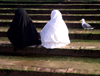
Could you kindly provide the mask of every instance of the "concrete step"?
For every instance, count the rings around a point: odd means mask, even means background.
[[[66,21],[68,28],[82,28],[81,24],[79,23],[77,23],[81,18],[84,18],[90,22],[93,27],[95,27],[95,29],[99,29],[100,27],[99,28],[99,23],[97,23],[98,20],[99,22],[100,18],[99,20],[99,15],[98,16],[96,15],[87,16],[86,14],[98,14],[100,13],[99,9],[94,7],[96,6],[95,5],[99,7],[99,2],[94,2],[94,5],[93,2],[76,2],[77,4],[73,3],[74,2],[69,2],[69,5],[67,2],[63,3],[65,2],[59,3],[55,2],[52,4],[53,8],[55,5],[58,9],[58,5],[59,6],[61,6],[61,7],[59,7],[59,10],[61,10],[61,13],[66,15],[63,16],[63,19]],[[51,12],[52,10],[51,4],[53,2],[49,3],[49,2],[46,4],[45,3],[44,1],[43,4],[41,2],[37,2],[33,3],[35,5],[30,4],[26,5],[25,4],[26,3],[22,3],[25,5],[23,5],[22,4],[18,2],[18,4],[11,2],[8,1],[8,3],[13,3],[11,4],[6,4],[4,5],[4,1],[3,4],[1,0],[1,6],[4,6],[5,6],[5,8],[1,9],[3,8],[0,9],[0,13],[10,13],[10,14],[16,12],[14,11],[18,8],[13,9],[15,8],[8,8],[8,7],[6,9],[6,5],[7,6],[13,6],[13,4],[16,8],[16,6],[26,6],[26,7],[30,6],[34,6],[35,7],[31,9],[25,8],[28,13],[29,14],[33,14],[34,11],[34,14],[41,14],[39,13],[44,14],[49,14],[49,15],[38,15],[32,16],[34,15],[29,16],[33,19],[31,20],[37,20],[36,27],[38,27],[43,28],[43,27],[48,20],[50,20],[50,14]],[[1,20],[0,21],[1,21],[4,19],[4,20],[13,19],[14,16],[12,15],[3,15],[1,14],[0,16]],[[7,23],[4,22],[0,22],[0,27],[1,26],[4,26],[2,25],[6,26],[10,25],[9,21],[5,22]],[[72,6],[76,7],[72,9],[68,8],[67,10],[67,8],[63,9],[65,8],[61,9],[61,8],[63,6],[64,7],[68,6]],[[80,9],[78,8],[76,10],[77,5],[78,7],[80,6],[86,6],[87,8],[82,9],[81,7]],[[46,8],[41,9],[41,8],[40,6],[46,7],[46,5],[48,6],[50,6],[51,8],[51,9],[49,8],[48,10],[48,7]],[[43,21],[45,21],[46,20],[45,24],[44,22],[42,23],[44,24],[39,24],[38,22],[42,20]],[[77,14],[75,17],[75,15],[73,16],[68,14]],[[78,14],[85,14],[80,16]],[[92,5],[95,9],[91,8]],[[72,22],[68,23],[70,22],[68,21],[74,21]],[[95,24],[94,21],[96,21],[96,22]],[[81,4],[78,3],[83,3]],[[89,5],[90,7],[87,6]],[[76,23],[72,23],[75,22],[76,22]],[[40,8],[38,8],[39,6]]]
[[[96,2],[100,1],[100,0],[95,0],[97,1],[91,0],[76,0],[78,1],[74,0],[59,0],[60,3],[61,2]],[[9,0],[9,1],[13,2],[11,1],[16,2],[37,2],[37,0],[25,0],[27,1],[21,0],[22,1],[14,0]],[[58,2],[58,1],[50,0],[46,1],[48,0],[38,0],[38,2]],[[4,1],[8,1],[6,0],[1,0]]]
[[[38,76],[62,76],[91,76],[100,75],[100,71],[99,67],[100,67],[99,61],[100,55],[100,43],[99,38],[100,40],[100,36],[99,32],[94,33],[93,31],[89,33],[84,32],[80,30],[81,31],[74,30],[76,31],[70,31],[70,33],[69,35],[71,40],[71,44],[70,44],[65,47],[60,48],[56,49],[48,49],[44,48],[39,45],[35,46],[30,46],[23,49],[17,49],[13,46],[11,44],[8,40],[3,40],[4,38],[0,40],[0,76],[8,76],[6,75],[13,76],[23,76],[21,75],[29,76],[33,76],[31,75]],[[14,13],[16,9],[21,7],[27,9],[25,10],[29,13],[27,14],[49,14],[49,16],[31,16],[33,20],[35,23],[36,27],[43,28],[43,27],[49,19],[50,17],[49,18],[52,9],[57,9],[61,10],[61,13],[64,14],[82,14],[84,15],[82,16],[72,16],[66,15],[67,17],[64,16],[64,19],[70,21],[65,21],[69,29],[70,28],[82,28],[81,26],[81,22],[77,21],[84,17],[93,26],[97,29],[100,29],[99,16],[87,16],[83,14],[99,14],[100,14],[99,8],[100,6],[100,2],[74,2],[69,2],[61,3],[57,2],[57,4],[48,2],[41,5],[41,2],[34,2],[36,3],[31,2],[31,4],[29,1],[28,6],[24,1],[22,6],[22,3],[17,2],[13,1],[15,2],[10,2],[8,0],[7,4],[2,4],[5,2],[1,1],[0,2],[0,13],[6,13],[10,13],[10,14]],[[13,15],[3,15],[1,14],[0,17],[1,18],[0,22],[0,26],[5,26],[9,27],[12,20],[11,19],[13,19]],[[6,31],[2,31],[3,29],[1,30],[0,35],[1,36],[0,38],[5,37],[7,38]],[[59,59],[59,58],[63,59],[65,58],[65,61],[61,60],[61,61],[54,60],[50,60],[52,56],[56,57],[57,56],[61,56],[58,58],[58,57],[55,59]],[[83,60],[82,62],[78,60],[78,62],[76,56],[77,57],[79,58],[81,57],[85,57],[85,63]],[[46,58],[49,56],[51,57],[47,60],[43,61],[42,57]],[[73,57],[74,59],[74,60],[66,60],[69,57]],[[29,59],[32,58],[33,60],[27,60],[23,59],[25,57]],[[39,21],[34,21],[36,18],[34,20],[34,17],[38,17],[37,18],[37,20],[40,19]],[[44,20],[47,20],[45,21],[41,21],[41,17],[44,17]],[[20,57],[18,56],[22,56],[22,58],[18,58],[14,58],[15,56]],[[10,57],[7,55],[13,55],[12,56],[13,59],[11,59],[11,56]],[[73,41],[73,39],[79,39],[78,41],[76,40]],[[33,56],[37,54],[37,58]],[[90,58],[87,60],[88,57],[92,57],[93,59]],[[11,20],[6,21],[6,19],[10,19]],[[1,57],[1,55],[3,55],[6,57]],[[33,61],[35,59],[34,58],[38,59],[34,61]],[[40,61],[38,61],[39,57],[40,59]],[[81,39],[84,39],[82,42]],[[61,65],[62,66],[57,66],[57,65]],[[35,4],[38,3],[38,5]],[[83,58],[79,59],[82,60],[82,59]],[[77,60],[75,61],[74,61],[75,59]],[[89,63],[87,63],[88,60]],[[94,21],[89,21],[92,20]],[[87,40],[86,42],[84,41]],[[96,39],[96,43],[95,41]]]
[[[77,57],[73,57],[57,56],[41,56],[35,55],[30,57],[26,56],[5,56],[1,55],[0,58],[0,76],[7,76],[5,75],[14,76],[24,76],[22,75],[29,76],[99,76],[100,74],[100,69],[99,71],[100,63],[100,59],[98,58],[87,58]]]
[[[58,9],[60,10],[62,14],[68,14],[66,13],[71,14],[100,14],[100,10],[98,9],[94,9],[90,10],[89,8],[89,10],[83,9],[85,10],[79,9],[80,10],[74,9],[69,10],[71,9]],[[44,9],[38,10],[40,9],[33,9],[35,8],[31,9],[24,8],[27,12],[29,14],[50,14],[52,10],[53,9]],[[9,8],[2,9],[1,7],[0,12],[1,13],[15,13],[15,10],[18,8],[14,9],[7,9]]]
[[[91,30],[77,29],[69,29],[69,36],[71,40],[73,39],[77,39],[82,40],[80,39],[89,40],[99,40],[100,38],[100,30],[98,29]],[[7,37],[7,34],[6,33],[9,28],[9,26],[7,27],[0,27],[0,37]],[[39,32],[43,29],[39,27],[40,28],[36,28],[36,29],[38,32],[39,38],[40,36]]]
[[[43,9],[48,9],[49,8],[49,9],[95,9],[96,8],[96,9],[99,9],[99,7],[100,5],[98,4],[99,2],[95,2],[93,3],[93,2],[91,2],[89,3],[88,1],[87,3],[84,2],[84,3],[80,2],[79,3],[77,2],[73,4],[73,3],[71,4],[71,2],[66,4],[66,3],[62,4],[62,3],[49,3],[49,4],[45,3],[44,4],[41,2],[41,4],[38,2],[37,3],[33,3],[33,4],[25,4],[23,5],[23,4],[18,4],[18,3],[17,4],[13,2],[13,4],[8,4],[8,3],[11,3],[11,2],[8,2],[7,4],[5,3],[5,5],[4,5],[4,2],[3,3],[1,2],[1,4],[0,5],[1,7],[0,8],[43,8]],[[80,3],[80,4],[79,4]],[[52,5],[52,6],[51,5]]]
[[[49,9],[47,8],[52,9],[96,9],[94,8],[99,9],[100,5],[83,5],[85,6],[81,5],[51,5],[53,6],[49,5],[0,5],[0,8],[39,8],[43,9],[41,8],[45,9]]]
[[[100,34],[97,33],[96,35],[96,33],[92,34],[91,35],[91,31],[90,33],[69,33],[69,37],[72,41],[72,39],[75,39],[84,40],[82,39],[87,40],[99,40],[100,38]],[[7,37],[7,33],[5,32],[0,32],[0,37]],[[40,34],[38,32],[38,34],[40,38]]]
[[[72,21],[75,20],[73,21],[77,20],[75,21],[80,20],[83,18],[87,20],[100,20],[100,16],[70,16],[66,14],[66,15],[63,16],[63,17],[64,20],[68,20]],[[50,15],[32,15],[30,16],[32,20],[50,20]],[[14,17],[14,15],[0,15],[0,19],[6,19],[4,20],[9,19],[13,19]]]
[[[68,28],[71,29],[82,29],[82,26],[80,21],[79,20],[77,21],[68,21],[66,20],[65,22]],[[32,20],[36,28],[43,28],[48,21],[46,20],[47,21],[39,20]],[[9,19],[11,20],[6,20],[2,19],[1,21],[0,19],[0,27],[9,27],[11,25],[11,21],[13,20]],[[99,21],[85,21],[88,23],[93,27],[95,28],[93,29],[100,29],[100,25]]]
[[[91,30],[93,29],[89,30],[85,30],[82,28],[78,29],[74,28],[75,29],[68,28],[69,32],[69,34],[100,34],[100,30],[99,29],[95,29]],[[5,26],[7,27],[1,26],[0,28],[0,32],[7,32],[10,27],[11,26]],[[38,27],[40,28],[36,27],[36,29],[38,32],[39,34],[40,32],[42,29],[43,28]]]
[[[30,2],[20,1],[21,2],[15,1],[0,1],[0,4],[6,4],[4,3],[9,4],[100,4],[100,1],[89,1],[85,2],[79,1],[70,1],[62,2],[64,1],[60,2],[49,2],[51,1],[47,2],[46,1],[44,2],[38,2],[40,1],[36,2],[32,2],[28,1]]]
[[[46,55],[50,56],[48,55],[53,56],[68,56],[72,57],[70,56],[75,57],[100,57],[100,46],[99,48],[100,44],[100,41],[95,41],[97,42],[93,41],[89,41],[85,42],[84,39],[81,43],[81,40],[76,41],[78,40],[76,40],[72,41],[71,39],[71,43],[68,45],[64,47],[56,49],[47,49],[39,45],[35,46],[34,44],[34,46],[30,46],[23,49],[18,49],[12,46],[10,42],[8,41],[2,41],[1,39],[0,43],[1,41],[0,48],[0,55],[11,55],[15,56],[13,55],[21,56],[25,56],[40,55]]]

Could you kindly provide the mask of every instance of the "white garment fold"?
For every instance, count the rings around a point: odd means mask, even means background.
[[[41,40],[42,44],[41,45],[46,48],[53,49],[54,48],[58,48],[68,45],[70,42],[69,35],[68,37],[69,32],[67,26],[62,18],[62,15],[59,10],[53,10],[51,13],[51,19],[43,28],[40,32]]]

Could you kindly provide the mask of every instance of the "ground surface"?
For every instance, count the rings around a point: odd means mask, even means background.
[[[54,57],[46,57],[48,58],[41,56],[37,57],[39,56],[34,57],[34,56],[30,58],[31,57],[24,58],[26,57],[21,57],[5,56],[0,56],[0,69],[7,69],[20,70],[31,71],[35,71],[50,72],[56,72],[69,73],[73,73],[88,74],[100,74],[100,63],[98,62],[99,60],[100,61],[99,57],[98,59],[97,57],[94,61],[94,59],[85,58],[85,60],[83,57],[83,62],[81,58],[76,58],[79,60],[75,60],[74,58],[69,58],[65,57],[66,59],[63,58],[62,60],[61,58],[63,57],[58,57],[59,59],[55,59],[57,58],[56,56]],[[98,61],[96,63],[96,61],[97,59]]]
[[[70,73],[74,73],[89,74],[100,74],[100,58],[91,58],[83,57],[85,58],[79,57],[75,57],[59,56],[30,56],[32,57],[28,56],[0,56],[0,69],[9,69],[18,70],[33,71],[51,72],[55,72]],[[88,41],[82,40],[84,41],[80,40],[71,40],[71,43],[65,47],[61,47],[66,49],[70,48],[68,49],[78,49],[76,48],[80,49],[78,48],[85,49],[95,49],[100,50],[100,42],[98,41]],[[3,44],[11,44],[7,38],[1,38],[0,43]]]
[[[78,48],[85,49],[93,49],[100,50],[100,40],[79,40],[75,39],[77,40],[71,40],[71,43],[68,45],[64,47],[61,48],[70,49],[80,49]],[[0,44],[11,44],[7,37],[0,37]]]

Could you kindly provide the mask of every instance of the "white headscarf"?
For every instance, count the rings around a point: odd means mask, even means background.
[[[46,48],[50,48],[48,49],[52,48],[50,49],[57,48],[58,48],[68,45],[70,42],[68,34],[68,32],[69,34],[68,29],[63,19],[62,20],[62,15],[59,10],[53,10],[51,13],[51,19],[43,28],[40,33],[41,39],[42,44],[41,45]]]

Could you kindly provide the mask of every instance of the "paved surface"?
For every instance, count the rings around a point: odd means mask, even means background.
[[[62,49],[62,48],[67,49],[89,49],[100,50],[100,41],[93,41],[91,40],[90,42],[86,42],[82,41],[81,43],[81,40],[77,40],[79,41],[72,42],[68,45],[64,47],[63,47],[58,49]],[[11,44],[9,41],[0,41],[0,45]],[[38,46],[40,48],[43,46]],[[33,47],[35,46],[30,46]]]
[[[7,56],[4,58],[0,58],[0,69],[8,69],[19,70],[30,71],[34,71],[47,72],[51,72],[66,73],[73,73],[88,74],[100,74],[100,63],[95,63],[97,62],[90,63],[79,61],[71,61],[69,60],[63,61],[59,60],[61,61],[55,60],[56,61],[50,60],[34,60],[36,61],[32,60],[28,60],[21,58],[17,59],[19,58],[15,59],[17,58],[10,58]]]
[[[71,61],[67,60],[63,61],[55,60],[51,61],[49,60],[41,60],[43,59],[37,60],[29,60],[23,59],[24,57],[23,55],[22,59],[20,58],[16,58],[18,59],[14,58],[10,59],[9,56],[5,56],[4,58],[0,57],[0,69],[8,69],[21,70],[25,70],[25,71],[29,70],[34,71],[49,72],[54,72],[69,73],[73,73],[88,74],[100,74],[100,63],[96,62],[92,62],[94,63],[90,62],[90,63],[78,61],[73,61],[73,60]],[[80,41],[73,42],[65,47],[60,48],[60,49],[64,48],[62,49],[69,49],[67,48],[72,49],[87,49],[100,50],[100,42],[90,41],[92,42],[82,42],[79,40]],[[12,44],[8,41],[0,41],[1,45],[10,44]],[[99,58],[95,58],[99,60],[97,61],[100,61]],[[41,48],[41,46],[38,46],[38,48]],[[31,47],[33,47],[32,45]]]
[[[0,57],[0,69],[8,69],[21,70],[30,71],[28,70],[32,71],[35,71],[48,72],[68,73],[73,73],[88,74],[100,74],[100,63],[96,62],[90,62],[90,63],[79,61],[75,61],[71,60],[73,61],[67,60],[63,61],[55,60],[42,60],[41,57],[37,57],[41,59],[40,60],[36,59],[38,60],[28,60],[24,59],[23,60],[24,56],[21,58],[9,58],[9,56],[4,56],[6,57],[1,58],[3,57]],[[100,50],[100,42],[84,42],[76,41],[78,42],[73,42],[67,46],[65,47],[60,48],[60,49],[64,48],[63,49],[69,48],[70,49],[92,49],[96,50],[94,49]],[[6,44],[10,44],[10,42],[8,41],[1,41],[0,43],[4,45]],[[99,61],[100,61],[99,58],[94,58],[97,59]],[[38,46],[38,48],[41,48],[41,46]],[[33,47],[32,45],[31,47]]]

